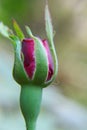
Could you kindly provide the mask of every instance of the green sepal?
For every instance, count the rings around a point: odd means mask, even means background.
[[[43,84],[45,81],[47,77],[48,71],[48,61],[46,51],[43,45],[42,46],[42,41],[38,38],[35,37],[34,39],[35,43],[35,57],[36,65],[36,69],[34,77],[34,80],[35,84]]]
[[[50,11],[49,13],[48,5],[46,3],[45,12],[45,21],[46,31],[47,37],[50,42],[52,41],[54,36],[52,23],[51,20]]]
[[[34,37],[32,33],[30,28],[27,26],[25,26],[27,32],[30,37],[33,38]]]
[[[17,83],[22,84],[20,85],[25,84],[26,84],[30,82],[30,80],[26,73],[24,69],[23,62],[21,56],[21,43],[18,37],[16,36],[10,36],[10,37],[12,41],[15,45],[14,52],[15,50],[15,54],[14,58],[15,56],[14,63],[13,72],[13,76]]]
[[[53,60],[54,66],[54,73],[51,79],[51,80],[48,81],[43,84],[43,88],[44,87],[48,86],[52,81],[53,83],[53,81],[55,78],[57,74],[58,70],[58,62],[56,53],[54,45],[54,40],[53,42],[54,35],[53,28],[50,15],[47,3],[46,5],[45,12],[45,24],[46,32],[48,40],[49,45]]]
[[[21,29],[15,20],[13,18],[13,26],[16,33],[20,40],[22,41],[25,37]]]

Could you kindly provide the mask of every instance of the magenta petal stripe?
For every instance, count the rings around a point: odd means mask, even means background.
[[[35,67],[35,59],[34,48],[34,44],[35,44],[33,39],[29,38],[27,38],[23,40],[22,43],[22,50],[24,57],[24,67],[30,79],[32,79],[34,73]]]
[[[42,40],[42,42],[46,50],[48,59],[48,75],[46,80],[48,80],[46,81],[50,80],[53,74],[54,68],[53,60],[52,57],[49,47],[47,40],[43,39],[45,40]]]

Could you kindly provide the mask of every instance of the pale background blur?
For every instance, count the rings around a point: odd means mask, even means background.
[[[48,0],[50,10],[55,31],[56,31],[55,39],[54,40],[59,62],[59,70],[58,75],[53,85],[49,87],[44,89],[41,110],[38,120],[37,125],[37,130],[87,130],[87,0]],[[20,91],[20,87],[13,79],[12,74],[12,70],[14,58],[14,51],[12,46],[8,40],[0,36],[0,130],[25,130],[25,125],[23,117],[20,110],[19,101]],[[2,21],[12,29],[12,18],[15,18],[22,28],[26,35],[24,25],[29,25],[36,36],[38,35],[42,38],[46,37],[45,33],[44,20],[44,12],[45,0],[0,0],[0,21]]]

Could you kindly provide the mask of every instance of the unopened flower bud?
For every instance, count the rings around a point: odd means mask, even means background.
[[[14,63],[13,72],[13,76],[16,82],[21,85],[20,102],[20,104],[21,110],[25,119],[26,125],[27,130],[35,130],[36,122],[40,109],[41,100],[42,96],[42,89],[52,83],[55,78],[57,74],[58,68],[58,63],[53,40],[54,35],[53,33],[53,29],[48,8],[47,4],[46,6],[45,17],[46,24],[46,28],[47,40],[45,39],[43,40],[38,37],[34,36],[31,31],[29,27],[26,26],[26,30],[29,35],[29,38],[25,38],[24,34],[23,33],[16,22],[17,21],[13,21],[14,28],[16,32],[16,35],[6,26],[3,25],[3,23],[0,23],[0,33],[11,40],[12,40],[13,45],[15,54],[14,57]]]

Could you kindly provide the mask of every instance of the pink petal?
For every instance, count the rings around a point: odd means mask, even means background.
[[[34,73],[35,67],[35,61],[34,48],[34,40],[30,38],[27,38],[23,40],[22,43],[22,50],[24,57],[24,67],[29,77],[32,79]]]
[[[52,56],[50,51],[49,46],[47,40],[43,39],[45,40],[42,40],[42,42],[46,50],[48,59],[48,65],[49,69],[48,67],[48,72],[47,81],[50,80],[53,75],[54,67]]]

